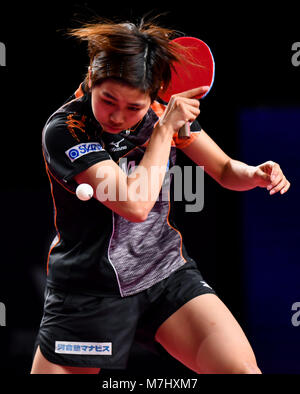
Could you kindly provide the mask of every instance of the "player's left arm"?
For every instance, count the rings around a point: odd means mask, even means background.
[[[251,166],[237,160],[231,158],[210,138],[206,132],[202,129],[195,139],[187,146],[181,149],[190,159],[200,166],[204,166],[204,171],[224,187],[232,190],[241,191],[249,190],[258,187],[267,188],[272,195],[277,192],[284,193],[290,188],[290,182],[287,180],[278,164],[272,161],[268,161],[257,166]]]

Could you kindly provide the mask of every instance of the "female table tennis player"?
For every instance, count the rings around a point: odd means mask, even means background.
[[[73,30],[72,35],[88,42],[90,64],[85,80],[73,96],[47,120],[43,133],[43,151],[55,209],[55,223],[57,234],[50,247],[45,304],[31,374],[51,374],[98,373],[101,368],[124,369],[134,339],[147,346],[159,344],[174,357],[196,373],[260,373],[253,351],[240,326],[212,288],[204,282],[197,265],[188,255],[179,232],[172,220],[172,205],[160,196],[166,170],[175,165],[176,150],[180,149],[223,187],[239,191],[262,187],[270,190],[270,194],[287,192],[290,185],[277,163],[269,162],[253,167],[228,157],[201,128],[196,119],[200,113],[198,100],[192,98],[203,93],[209,88],[201,87],[177,95],[165,106],[156,101],[160,87],[168,86],[172,62],[182,60],[176,47],[169,44],[173,32],[152,23],[143,23],[138,26],[128,23],[99,22]],[[88,183],[94,188],[94,197],[88,201],[80,201],[74,192],[80,183]],[[142,201],[133,197],[137,179],[145,182],[146,196]],[[178,131],[187,121],[192,122],[190,139],[178,139]],[[151,180],[150,170],[164,167],[164,171]],[[107,189],[115,190],[114,198],[107,198]],[[127,159],[127,168],[121,166],[121,160]]]

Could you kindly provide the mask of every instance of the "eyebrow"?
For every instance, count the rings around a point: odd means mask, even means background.
[[[145,104],[143,103],[128,103],[128,106],[131,106],[140,108],[145,107]],[[110,99],[114,101],[118,101],[117,100],[114,96],[109,93],[105,91],[104,90],[103,95]]]

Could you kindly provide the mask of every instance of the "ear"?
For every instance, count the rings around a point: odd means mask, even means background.
[[[88,70],[88,86],[90,90],[92,86],[91,79],[91,68],[89,65]]]

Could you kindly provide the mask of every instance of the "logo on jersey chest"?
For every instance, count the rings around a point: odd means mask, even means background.
[[[110,149],[108,149],[112,152],[121,151],[121,150],[125,150],[127,149],[127,145],[121,146],[119,145],[125,140],[123,137],[122,139],[116,142],[111,142],[109,143]]]

